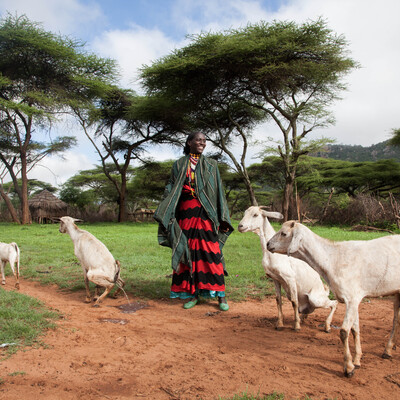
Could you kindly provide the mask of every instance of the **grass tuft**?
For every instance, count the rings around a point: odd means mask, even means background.
[[[21,346],[30,346],[40,344],[40,338],[46,330],[55,327],[55,321],[59,318],[59,314],[54,311],[49,310],[38,300],[30,297],[26,295],[11,291],[0,290],[0,344],[10,344],[3,348],[6,355],[14,354]]]

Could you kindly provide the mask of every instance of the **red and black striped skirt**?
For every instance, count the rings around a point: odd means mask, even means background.
[[[212,298],[225,296],[225,290],[224,269],[221,261],[222,257],[217,234],[213,229],[212,223],[208,217],[206,212],[197,198],[193,197],[191,193],[184,187],[178,206],[176,215],[179,225],[187,239],[192,263],[192,275],[188,265],[181,263],[179,271],[173,273],[170,298],[180,298],[184,299],[199,296]]]

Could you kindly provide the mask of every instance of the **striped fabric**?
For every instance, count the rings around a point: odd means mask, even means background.
[[[187,173],[190,156],[187,155],[174,162],[172,169],[170,179],[165,189],[163,199],[159,205],[154,215],[154,219],[159,223],[158,234],[158,242],[160,245],[170,247],[172,251],[171,265],[174,271],[178,271],[181,261],[190,266],[191,262],[190,252],[186,236],[182,232],[177,220],[176,214],[182,193],[182,189],[187,180]],[[199,200],[213,226],[214,232],[217,232],[220,247],[221,251],[227,239],[233,230],[229,215],[229,211],[218,168],[218,165],[216,161],[200,155],[195,170],[195,194]],[[228,231],[220,230],[219,227],[222,222],[229,227]],[[226,276],[227,274],[223,254],[222,256],[222,263],[224,266]]]
[[[218,235],[213,231],[213,225],[204,209],[195,195],[194,183],[190,178],[191,168],[188,168],[187,179],[185,180],[181,196],[176,214],[177,221],[183,233],[187,239],[192,263],[192,275],[188,265],[181,263],[178,272],[174,272],[172,280],[171,293],[170,297],[187,299],[196,296],[210,297],[225,296],[224,267],[222,261],[222,255],[218,239]]]

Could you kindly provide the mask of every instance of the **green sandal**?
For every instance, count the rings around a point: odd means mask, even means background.
[[[184,310],[185,309],[188,309],[192,308],[197,304],[198,300],[198,299],[195,298],[195,299],[189,301],[183,305]]]
[[[226,301],[225,297],[219,297],[218,299],[219,303],[219,307],[221,311],[227,311],[229,310],[229,306]]]

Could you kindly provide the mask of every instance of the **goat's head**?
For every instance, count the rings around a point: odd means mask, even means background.
[[[60,223],[59,232],[62,233],[67,233],[68,229],[68,227],[76,227],[75,222],[83,221],[81,220],[77,219],[67,216],[65,216],[60,218]]]
[[[300,224],[293,220],[284,223],[279,231],[269,240],[267,244],[267,248],[270,252],[275,253],[287,254],[289,256],[295,253],[299,250],[302,240],[302,234],[300,229]]]
[[[278,212],[266,211],[264,206],[250,206],[244,213],[244,215],[238,226],[238,230],[242,233],[250,231],[254,232],[259,234],[260,230],[264,223],[264,219],[267,218],[282,219],[283,215]]]

